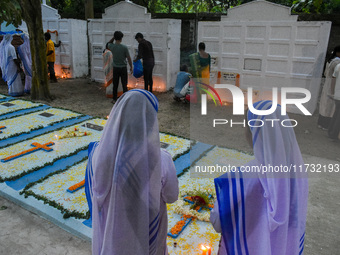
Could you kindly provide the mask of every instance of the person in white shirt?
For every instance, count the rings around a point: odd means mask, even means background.
[[[335,111],[331,120],[330,125],[328,131],[328,135],[332,140],[333,141],[337,141],[338,139],[339,134],[340,130],[340,76],[340,64],[337,64],[335,68],[334,69],[332,81],[331,86],[331,97],[333,97],[335,104]]]

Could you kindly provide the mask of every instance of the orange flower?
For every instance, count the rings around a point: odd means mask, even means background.
[[[82,181],[78,183],[73,185],[67,189],[68,191],[72,193],[73,192],[81,188],[85,185],[85,180]]]
[[[23,151],[17,154],[7,157],[3,159],[1,159],[1,162],[6,162],[16,158],[20,157],[38,150],[42,149],[48,152],[54,150],[48,146],[54,145],[54,142],[50,142],[43,144],[41,144],[34,142],[31,144],[33,147],[33,148],[26,150]]]
[[[187,215],[183,215],[182,218],[182,220],[178,221],[175,226],[171,228],[170,233],[174,235],[175,235],[182,231],[182,230],[186,223],[187,219],[192,218],[191,216]]]

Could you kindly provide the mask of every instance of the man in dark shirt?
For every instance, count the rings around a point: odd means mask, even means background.
[[[145,40],[143,34],[139,33],[137,33],[135,37],[139,44],[138,49],[138,54],[135,60],[134,61],[141,59],[143,60],[143,68],[144,82],[144,86],[145,90],[150,90],[148,91],[152,92],[153,82],[152,74],[155,63],[154,56],[153,48],[151,43],[149,41]]]
[[[130,67],[130,74],[133,70],[131,58],[128,49],[126,45],[122,44],[123,33],[120,31],[116,31],[113,38],[109,42],[107,45],[108,49],[112,52],[113,58],[113,99],[112,103],[115,103],[117,99],[117,92],[119,83],[119,79],[121,79],[123,90],[124,93],[128,91],[127,85],[128,83],[127,62]],[[115,40],[115,43],[112,42]]]

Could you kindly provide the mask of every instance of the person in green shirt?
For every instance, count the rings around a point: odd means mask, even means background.
[[[121,31],[116,31],[112,39],[108,43],[108,49],[112,52],[113,58],[113,99],[112,103],[115,103],[117,99],[117,91],[119,83],[119,79],[121,79],[122,86],[123,88],[123,92],[127,92],[128,75],[127,70],[127,61],[130,67],[130,73],[132,74],[133,71],[132,62],[128,49],[126,45],[122,44],[122,39],[124,35]],[[115,40],[115,43],[112,42]]]

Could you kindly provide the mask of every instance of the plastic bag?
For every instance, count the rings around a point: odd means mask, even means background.
[[[139,77],[143,76],[143,66],[141,61],[140,59],[135,62],[133,62],[133,76],[136,78],[141,78]]]
[[[188,93],[189,93],[190,90],[189,85],[189,81],[182,89],[180,92],[180,93],[183,97]]]

